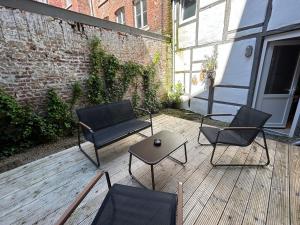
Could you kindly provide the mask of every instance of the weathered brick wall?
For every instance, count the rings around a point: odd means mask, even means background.
[[[36,108],[43,106],[46,99],[46,93],[49,88],[55,88],[64,99],[69,99],[71,95],[71,86],[75,81],[79,81],[84,85],[89,73],[89,42],[94,36],[99,37],[105,50],[113,54],[123,61],[131,60],[140,63],[149,63],[156,52],[159,52],[161,56],[158,73],[161,80],[163,80],[170,67],[171,57],[167,42],[144,36],[118,32],[97,27],[81,24],[71,21],[64,21],[60,19],[10,8],[0,7],[0,87],[17,98],[20,102],[32,104]]]

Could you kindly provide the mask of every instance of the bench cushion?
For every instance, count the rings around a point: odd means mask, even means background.
[[[177,194],[159,192],[146,189],[114,184],[106,196],[92,224],[93,225],[164,225],[176,225]]]
[[[147,121],[143,121],[138,119],[133,119],[128,121],[127,121],[105,128],[100,130],[94,133],[95,147],[99,148],[106,145],[111,143],[129,134],[134,133],[149,127],[151,126],[151,123]],[[91,142],[93,142],[92,136],[91,134],[87,134],[86,139]]]

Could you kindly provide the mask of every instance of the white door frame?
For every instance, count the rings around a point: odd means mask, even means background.
[[[266,55],[269,43],[274,41],[285,40],[291,38],[300,37],[300,31],[298,30],[296,31],[288,32],[283,34],[273,35],[270,36],[265,38],[263,45],[262,52],[262,56],[260,60],[259,68],[258,73],[257,80],[255,88],[254,95],[252,103],[252,107],[255,108],[258,98],[258,94],[260,86],[263,73],[263,69],[264,63],[266,59]],[[296,124],[300,118],[300,104],[298,104],[297,109],[297,111],[294,116],[292,126],[290,130],[289,136],[291,137],[294,136],[295,129],[297,124]]]

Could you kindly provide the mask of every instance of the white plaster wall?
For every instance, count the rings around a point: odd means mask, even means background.
[[[226,102],[241,104],[245,104],[247,103],[248,89],[229,88],[221,87],[216,87],[214,90],[214,100]]]
[[[248,35],[254,34],[262,32],[263,28],[261,27],[256,27],[258,28],[254,28],[241,31],[237,32],[229,33],[227,35],[227,39],[230,39],[242,37]]]
[[[223,104],[217,103],[213,103],[212,113],[221,113],[236,114],[240,107],[239,106],[235,106]],[[219,116],[217,117],[212,117],[213,119],[222,121],[227,122],[232,122],[230,121],[234,118],[230,116]]]
[[[204,115],[207,114],[208,101],[200,99],[194,98],[193,99],[192,97],[190,106],[189,110],[190,110],[197,113]]]
[[[272,12],[270,20],[269,19],[268,30],[278,29],[276,28],[278,28],[293,24],[300,23],[300,1],[298,0],[273,0],[272,7]]]
[[[252,56],[248,58],[245,55],[245,51],[247,46],[252,46],[254,49],[256,40],[257,39],[253,38],[239,41],[233,43],[229,43],[223,44],[218,46],[217,67],[215,82],[215,84],[232,85],[249,86],[253,61],[254,50],[253,51]]]
[[[200,77],[199,73],[192,73],[192,77],[191,90],[191,95],[193,96],[205,98],[208,98],[208,90],[205,90],[205,86],[203,82],[201,80],[200,82],[199,75]]]
[[[192,66],[192,71],[200,71],[202,67],[202,63],[193,63]]]
[[[245,27],[257,24],[265,22],[264,21],[268,2],[268,0],[231,0],[231,7],[228,30],[235,30],[239,28]]]
[[[219,0],[200,0],[200,8],[202,8],[211,4],[218,1]]]
[[[192,46],[195,46],[196,34],[196,22],[189,24],[178,28],[178,47],[180,48],[184,48]]]
[[[189,71],[190,69],[190,62],[191,64],[190,57],[190,51],[192,50],[187,49],[189,50],[180,51],[176,52],[175,55],[175,71]]]
[[[199,12],[199,19],[198,40],[198,44],[208,43],[216,41],[223,40],[222,39],[224,24],[225,6],[225,2],[205,10]]]
[[[208,47],[203,47],[195,48],[191,51],[193,51],[192,53],[193,61],[196,61],[205,60],[205,56],[212,56],[214,51],[214,47],[212,46],[206,46]]]

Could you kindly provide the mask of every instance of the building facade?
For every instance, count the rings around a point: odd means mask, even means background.
[[[235,113],[241,105],[247,105],[271,113],[272,117],[267,121],[267,126],[276,128],[276,131],[291,136],[299,135],[300,119],[300,106],[299,102],[300,90],[299,74],[300,70],[300,15],[297,11],[300,7],[300,2],[296,0],[173,0],[173,20],[174,66],[174,83],[182,83],[184,87],[184,108],[203,114],[210,113]],[[214,55],[216,60],[216,70],[213,87],[207,89],[207,84],[201,76],[203,66],[209,57],[213,59]],[[230,121],[225,117],[220,117],[224,121]]]
[[[93,6],[95,5],[96,0],[36,0],[36,1],[51,5],[62,8],[77,12],[88,15],[93,16],[95,15],[95,10]]]
[[[67,9],[88,15],[93,16],[122,24],[129,26],[138,28],[157,33],[166,35],[170,35],[172,27],[171,14],[171,1],[159,0],[37,0],[37,1],[52,5],[58,7]]]

